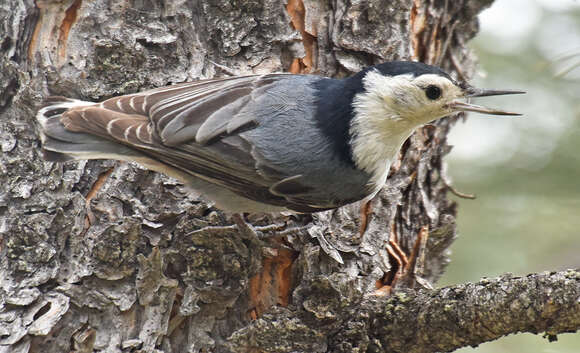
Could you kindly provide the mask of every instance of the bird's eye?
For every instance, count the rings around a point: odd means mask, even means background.
[[[428,99],[429,98],[431,100],[435,100],[441,97],[441,88],[435,85],[430,85],[425,88],[425,93]]]

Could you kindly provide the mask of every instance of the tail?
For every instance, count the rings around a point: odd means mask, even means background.
[[[105,138],[91,134],[82,132],[75,132],[65,128],[61,121],[61,117],[68,109],[97,105],[98,103],[87,102],[58,96],[53,96],[46,99],[43,106],[37,113],[36,118],[40,127],[40,135],[42,143],[42,150],[44,158],[49,161],[60,162],[76,159],[109,159],[132,160],[131,156],[140,155],[134,150]]]

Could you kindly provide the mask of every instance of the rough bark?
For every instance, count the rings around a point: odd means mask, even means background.
[[[416,59],[440,65],[460,78],[468,78],[473,64],[465,44],[477,32],[476,14],[492,1],[341,1],[289,0],[287,4],[276,0],[204,1],[8,0],[0,2],[0,148],[0,284],[0,352],[132,351],[195,352],[266,351],[270,352],[411,351],[449,350],[522,330],[558,333],[578,328],[578,273],[557,274],[546,278],[542,285],[553,290],[551,296],[538,296],[536,313],[567,304],[577,315],[568,321],[555,316],[523,317],[505,330],[469,330],[432,322],[440,311],[457,304],[446,318],[465,318],[499,308],[512,297],[497,301],[497,307],[474,307],[482,297],[511,293],[535,299],[532,290],[517,283],[537,283],[535,277],[518,280],[505,278],[506,287],[498,294],[496,286],[472,285],[435,291],[409,291],[414,287],[428,287],[440,277],[448,261],[447,249],[455,237],[455,205],[447,199],[442,157],[449,149],[445,142],[453,117],[424,128],[406,142],[385,188],[375,202],[370,227],[363,238],[358,236],[359,204],[303,218],[252,214],[251,221],[271,238],[263,243],[240,235],[228,217],[170,178],[143,169],[133,164],[103,161],[58,164],[42,161],[33,117],[39,104],[48,93],[94,100],[188,80],[225,75],[277,71],[307,72],[340,77],[372,64],[395,59]],[[401,252],[412,256],[410,270],[397,280],[398,295],[383,298],[373,293],[378,285],[392,286],[395,275],[402,270]],[[576,297],[556,295],[565,289],[576,290]],[[436,343],[438,327],[451,330]]]
[[[554,339],[556,334],[566,332],[575,332],[580,325],[580,272],[571,270],[560,272],[529,275],[525,277],[516,277],[508,274],[492,279],[483,279],[477,283],[470,283],[433,290],[401,290],[390,296],[367,295],[353,302],[333,301],[326,309],[325,318],[310,313],[299,318],[288,308],[278,307],[230,337],[230,346],[235,352],[261,351],[261,347],[273,347],[275,343],[280,347],[280,337],[308,336],[311,340],[284,340],[285,347],[267,351],[282,352],[300,351],[313,352],[404,352],[413,353],[446,352],[467,346],[473,346],[517,332],[545,333],[548,339]]]

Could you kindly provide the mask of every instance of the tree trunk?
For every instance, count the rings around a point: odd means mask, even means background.
[[[439,65],[460,79],[469,78],[473,65],[466,43],[477,31],[476,15],[493,1],[378,1],[267,0],[211,1],[3,0],[0,6],[0,129],[2,154],[0,160],[0,352],[428,352],[475,344],[515,331],[497,331],[495,336],[476,332],[460,340],[436,335],[442,325],[416,320],[427,296],[442,298],[432,311],[446,309],[445,292],[413,289],[429,288],[442,274],[448,261],[447,250],[455,236],[455,204],[448,200],[442,158],[449,150],[445,138],[455,118],[447,118],[419,130],[404,144],[399,161],[393,166],[386,186],[374,202],[370,225],[364,237],[358,235],[360,204],[355,204],[333,211],[306,216],[249,215],[250,220],[267,238],[261,241],[244,237],[226,216],[175,180],[129,163],[98,161],[59,164],[42,161],[33,117],[40,103],[50,93],[94,101],[178,82],[226,75],[286,71],[338,77],[350,74],[370,65],[397,59],[414,59]],[[513,329],[558,332],[576,330],[580,324],[579,273],[569,272],[532,280],[563,288],[570,301],[551,303],[549,316],[539,316],[537,325]],[[538,311],[548,305],[538,292]],[[517,279],[506,278],[504,282],[522,288]],[[394,317],[410,324],[393,325]],[[565,325],[555,325],[567,313]]]

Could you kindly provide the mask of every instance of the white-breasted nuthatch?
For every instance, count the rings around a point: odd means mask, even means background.
[[[385,63],[368,68],[348,78],[334,79],[311,75],[271,74],[205,80],[168,86],[93,103],[60,97],[50,97],[38,114],[45,158],[54,161],[73,159],[111,159],[135,161],[149,168],[177,178],[203,194],[220,208],[232,212],[270,212],[288,210],[307,213],[333,209],[359,200],[372,198],[385,183],[390,166],[404,141],[421,125],[459,111],[472,111],[496,115],[519,115],[482,107],[459,101],[464,98],[521,93],[517,91],[482,90],[457,82],[439,68],[416,62],[399,61]]]

